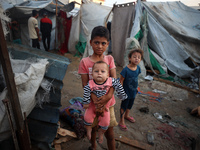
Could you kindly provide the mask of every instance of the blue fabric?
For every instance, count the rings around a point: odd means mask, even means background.
[[[126,66],[121,72],[120,74],[125,78],[123,83],[123,87],[125,91],[128,96],[128,99],[134,99],[137,93],[138,81],[138,76],[141,72],[141,70],[139,66],[136,67],[138,68],[134,71],[133,71]]]
[[[21,39],[17,39],[13,40],[13,43],[18,44],[22,44]]]
[[[83,102],[83,98],[81,97],[76,97],[74,98],[73,98],[69,100],[69,103],[73,105],[74,103],[79,102],[82,104]]]

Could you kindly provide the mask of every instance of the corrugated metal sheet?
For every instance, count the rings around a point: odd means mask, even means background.
[[[51,89],[49,98],[50,100],[49,102],[42,105],[42,108],[38,107],[35,107],[32,111],[28,117],[28,123],[30,135],[32,142],[33,143],[37,145],[44,145],[41,147],[48,147],[48,146],[54,139],[56,135],[58,126],[57,124],[59,119],[59,109],[61,105],[61,90],[63,85],[62,81],[65,75],[67,68],[70,63],[68,58],[41,50],[35,49],[28,47],[20,45],[12,45],[12,44],[8,46],[8,49],[10,53],[14,59],[20,59],[24,60],[30,58],[36,57],[37,58],[47,58],[50,63],[45,74],[45,78],[49,80],[49,81],[53,83],[53,87]]]

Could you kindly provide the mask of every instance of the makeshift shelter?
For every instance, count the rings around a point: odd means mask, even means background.
[[[28,20],[30,16],[31,18],[32,12],[32,10],[36,10],[39,11],[38,23],[38,27],[40,27],[40,20],[43,16],[43,13],[44,11],[48,13],[48,17],[52,20],[52,27],[51,36],[50,49],[55,49],[56,35],[55,37],[56,31],[56,9],[55,0],[50,0],[46,1],[28,1],[18,4],[17,4],[10,8],[5,11],[9,14],[9,17],[15,20],[17,20],[20,26],[21,34],[21,40],[23,45],[31,46],[31,41],[29,37],[28,26]],[[59,10],[63,6],[62,4],[58,2],[58,4],[57,9]],[[45,50],[44,49],[42,41],[40,41],[40,45],[41,49]],[[10,38],[12,39],[12,35]]]
[[[32,144],[37,146],[43,149],[50,149],[50,145],[53,141],[57,133],[59,116],[59,109],[61,105],[61,91],[63,83],[62,82],[69,64],[69,60],[67,58],[50,53],[41,50],[35,49],[30,47],[29,42],[25,42],[27,39],[23,36],[25,45],[20,45],[9,43],[6,46],[13,59],[11,59],[15,76],[16,87],[18,91],[20,106],[22,112],[27,114],[28,120],[28,125],[29,133],[31,140]],[[41,14],[45,7],[45,11],[51,8],[49,4],[51,1],[42,3],[32,2],[26,2],[9,9],[10,15],[13,19],[18,19],[22,28],[22,33],[27,34],[28,32],[27,28],[22,26],[28,23],[26,22],[30,15],[33,9],[41,10],[40,11]],[[1,100],[5,98],[6,92],[2,92],[4,93],[0,93],[0,109],[1,113],[0,118],[0,149],[14,149],[12,136],[11,131],[12,127],[10,127],[8,119],[8,115],[4,106]],[[9,114],[12,118],[14,130],[18,127],[15,126],[15,119],[12,112]],[[42,6],[38,6],[37,4],[42,4]],[[0,72],[2,76],[2,72],[0,68]],[[26,119],[25,115],[23,119]],[[31,5],[30,7],[26,5]],[[18,13],[17,15],[14,13]],[[0,43],[3,45],[4,43]],[[1,85],[2,79],[0,83]]]
[[[87,1],[84,1],[84,2],[81,6],[79,13],[76,17],[72,18],[72,28],[70,32],[69,43],[68,43],[70,53],[71,52],[75,52],[76,54],[76,50],[84,56],[82,57],[87,57],[87,56],[92,54],[92,52],[93,52],[89,43],[92,29],[96,26],[102,25],[103,27],[106,23],[106,20],[110,13],[112,8],[95,3]]]
[[[189,77],[193,72],[194,74],[195,67],[190,67],[189,63],[190,64],[194,64],[190,58],[191,58],[198,63],[200,59],[199,60],[200,54],[199,56],[198,48],[200,44],[200,31],[198,26],[200,22],[200,12],[196,10],[186,6],[180,2],[151,3],[147,2],[140,3],[142,2],[138,1],[136,8],[136,15],[130,38],[131,37],[138,37],[140,33],[144,33],[141,42],[141,46],[145,53],[145,58],[144,58],[148,65],[152,64],[150,56],[150,52],[149,47],[157,53],[163,60],[168,69],[176,75],[180,77]]]
[[[200,57],[198,49],[200,41],[200,31],[199,29],[200,15],[199,11],[186,6],[180,2],[170,2],[158,3],[142,2],[139,0],[136,5],[132,3],[124,4],[118,4],[113,6],[112,11],[113,14],[112,19],[111,35],[112,43],[112,54],[117,64],[123,66],[127,64],[126,58],[129,50],[137,45],[143,49],[145,53],[144,56],[145,65],[152,69],[156,75],[154,70],[158,70],[162,76],[167,74],[168,69],[169,70],[179,77],[190,77],[197,68],[195,67],[195,63],[199,63]],[[105,25],[111,13],[111,7],[103,6],[92,2],[88,2],[81,5],[80,11],[77,17],[72,19],[72,28],[70,34],[68,46],[70,52],[76,52],[75,47],[79,53],[82,53],[84,58],[85,57],[92,54],[92,51],[89,42],[92,29],[98,25]],[[143,62],[140,63],[141,67],[145,70]],[[134,42],[138,41],[139,45]],[[124,55],[124,57],[120,56]]]

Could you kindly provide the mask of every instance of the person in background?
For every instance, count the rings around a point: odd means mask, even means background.
[[[50,50],[50,43],[51,37],[52,23],[51,18],[50,20],[47,16],[47,12],[44,12],[43,15],[43,17],[40,21],[40,30],[42,34],[42,39],[45,50],[48,51]],[[47,43],[46,45],[46,41],[47,39]]]
[[[39,15],[39,13],[35,10],[32,11],[32,15],[29,19],[28,22],[29,36],[32,41],[32,46],[33,48],[37,48],[40,49],[40,46],[39,41],[41,41],[41,39],[39,33],[38,23],[37,19]]]
[[[9,26],[12,32],[13,43],[20,44],[22,44],[21,39],[21,33],[19,23],[15,20],[13,20],[13,21],[9,23]]]
[[[128,55],[129,63],[121,72],[120,82],[123,86],[125,91],[128,96],[129,97],[125,100],[121,102],[120,115],[120,120],[118,126],[119,124],[120,129],[126,131],[127,129],[126,125],[125,124],[125,119],[133,123],[135,122],[135,119],[129,114],[132,107],[134,103],[135,98],[137,93],[138,81],[138,77],[141,72],[141,70],[138,64],[139,64],[143,57],[143,51],[140,49],[132,49],[134,50],[130,51]]]
[[[99,61],[103,61],[107,63],[109,66],[109,77],[117,78],[116,77],[116,68],[113,57],[110,55],[105,55],[103,54],[106,50],[109,44],[109,33],[108,29],[102,26],[97,26],[92,30],[90,44],[91,45],[93,50],[93,54],[85,58],[82,58],[81,63],[80,61],[78,72],[81,76],[82,82],[82,86],[85,87],[89,81],[90,80],[92,79],[92,68],[95,62]],[[115,150],[115,143],[114,132],[113,127],[117,125],[117,121],[116,121],[114,109],[115,99],[113,93],[114,93],[114,89],[112,86],[107,94],[102,96],[98,98],[92,94],[91,93],[91,98],[95,105],[98,109],[104,108],[108,101],[111,101],[112,105],[109,109],[110,113],[110,124],[108,128],[104,134],[107,140],[107,145],[109,150]],[[90,149],[95,150],[97,146],[96,143],[96,133],[98,120],[95,117],[95,120],[92,125],[91,142],[91,147],[88,148]]]

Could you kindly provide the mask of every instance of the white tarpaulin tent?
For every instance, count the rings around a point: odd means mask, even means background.
[[[112,49],[115,60],[121,66],[125,64],[124,60],[122,56],[127,57],[127,52],[125,51],[125,47],[128,47],[123,44],[126,38],[134,38],[142,30],[141,27],[143,28],[143,38],[139,41],[141,48],[145,51],[144,59],[146,64],[153,70],[150,57],[150,48],[162,59],[162,64],[166,66],[169,70],[175,74],[180,77],[188,77],[192,74],[195,68],[190,68],[186,60],[192,62],[191,59],[199,64],[200,60],[199,44],[200,42],[200,12],[191,8],[186,6],[180,2],[170,2],[160,3],[142,2],[142,3],[138,0],[135,9],[128,10],[130,7],[125,7],[117,8],[114,10],[123,9],[124,14],[131,13],[128,15],[133,17],[133,21],[125,22],[120,22],[112,23],[111,33],[112,31]],[[109,15],[112,8],[110,7],[104,6],[85,0],[81,7],[79,12],[77,16],[72,18],[72,25],[68,45],[69,52],[76,53],[76,46],[78,42],[86,42],[87,44],[83,56],[85,57],[92,54],[92,50],[89,43],[91,31],[95,26],[102,25],[106,25],[106,20]],[[122,42],[116,42],[115,39],[118,33],[114,27],[120,27],[122,30],[124,27],[126,23],[127,30],[125,34],[122,33],[121,35],[126,35]],[[32,9],[36,6],[40,9],[43,8],[47,9],[46,4],[41,4],[41,2],[35,3],[31,3],[27,2],[27,4],[30,4]],[[22,33],[22,37],[27,37],[24,39],[30,39],[26,36],[28,36],[27,24],[22,24],[23,31]],[[114,17],[114,22],[118,19],[119,20],[125,19],[126,14],[124,18],[122,14],[117,15],[115,10]],[[29,6],[26,5],[25,8],[16,6],[18,10],[27,10]],[[54,36],[52,36],[51,44],[51,48],[54,47]],[[122,43],[121,49],[113,43]],[[26,44],[31,42],[23,40]],[[130,27],[131,31],[129,34],[129,28]],[[52,31],[52,35],[54,35],[54,31]],[[55,24],[52,25],[55,27]]]
[[[15,78],[16,87],[22,112],[22,113],[26,112],[27,117],[28,116],[35,106],[36,104],[35,96],[43,80],[47,65],[49,63],[47,59],[35,59],[35,61],[28,59],[30,60],[17,60],[11,59],[11,64],[13,69],[13,73],[15,74],[14,80]],[[0,94],[0,141],[2,141],[11,136],[11,131],[5,107],[2,101],[4,99],[5,99],[7,93],[7,89],[6,89],[1,93]]]
[[[91,2],[92,3],[83,4],[80,11],[81,17],[81,27],[80,36],[84,36],[85,42],[87,42],[87,45],[85,50],[84,55],[83,57],[87,57],[87,56],[92,54],[93,52],[89,42],[90,42],[91,34],[92,29],[95,27],[100,25],[105,26],[106,20],[112,8],[111,7],[103,6],[102,5]]]
[[[199,11],[187,6],[180,2],[168,2],[164,3],[144,3],[145,8],[148,10],[149,14],[152,14],[151,18],[155,20],[166,29],[168,33],[174,37],[183,48],[182,50],[186,52],[192,59],[198,63],[200,63],[200,53],[199,49],[200,43],[200,13]]]
[[[139,32],[145,23],[140,21],[145,18],[146,18],[145,32],[144,36],[148,36],[143,38],[141,45],[146,54],[146,58],[144,58],[148,65],[150,64],[150,60],[148,52],[148,46],[156,52],[164,61],[167,68],[175,74],[180,77],[189,77],[195,69],[190,67],[184,62],[190,57],[197,62],[200,61],[199,57],[200,57],[198,49],[200,46],[200,30],[199,26],[200,22],[200,12],[186,6],[180,2],[153,3],[143,2],[138,1],[136,8],[136,14],[132,31],[130,36],[135,37]]]

